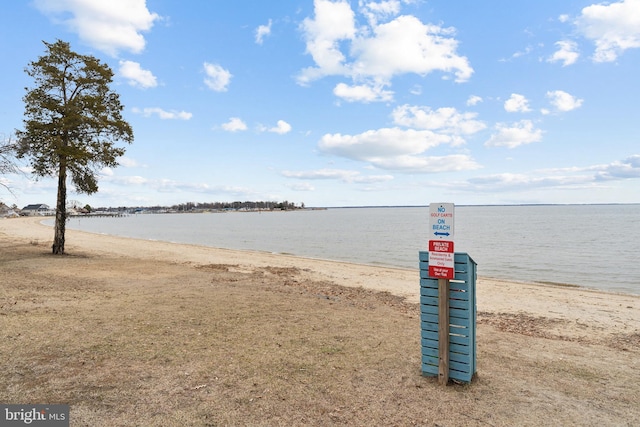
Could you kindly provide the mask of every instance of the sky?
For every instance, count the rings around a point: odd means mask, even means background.
[[[439,202],[462,204],[592,203],[640,203],[640,0],[603,2],[571,0],[484,1],[462,0],[291,0],[274,2],[259,0],[186,0],[32,0],[3,2],[0,32],[0,135],[5,141],[23,127],[24,95],[34,84],[23,70],[46,52],[44,42],[67,41],[77,53],[96,56],[116,73],[111,87],[118,93],[135,138],[116,167],[99,170],[99,191],[91,196],[69,191],[68,200],[94,206],[167,206],[189,202],[286,201],[309,207],[426,205]],[[57,179],[34,179],[23,160],[20,173],[1,176],[0,199],[8,205],[55,204]]]

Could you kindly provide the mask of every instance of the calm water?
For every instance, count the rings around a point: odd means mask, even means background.
[[[640,205],[582,205],[578,206],[489,206],[475,207],[457,206],[455,212],[455,247],[457,252],[467,252],[477,262],[479,275],[521,281],[555,282],[640,294]],[[428,208],[349,208],[312,211],[236,213],[135,215],[119,218],[72,218],[67,227],[92,232],[225,248],[254,250],[360,263],[411,268],[418,268],[418,251],[428,249]]]

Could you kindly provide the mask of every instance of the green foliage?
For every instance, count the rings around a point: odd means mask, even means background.
[[[181,211],[207,210],[211,209],[218,210],[293,210],[298,209],[295,204],[287,201],[282,202],[266,201],[237,201],[233,202],[213,202],[199,203],[189,202],[182,204],[174,205],[169,208],[174,210]],[[302,203],[300,209],[304,209],[304,203]]]
[[[45,42],[48,53],[29,65],[25,71],[34,81],[34,87],[26,88],[24,130],[17,132],[19,143],[17,156],[29,158],[35,177],[68,175],[79,193],[93,194],[98,190],[97,173],[101,168],[118,166],[117,158],[125,153],[125,149],[115,145],[118,141],[133,142],[133,130],[122,117],[123,107],[117,94],[109,88],[113,75],[112,70],[95,57],[80,55],[72,51],[68,43],[59,40],[53,44]]]
[[[91,194],[98,191],[97,174],[101,168],[118,166],[117,158],[125,153],[124,148],[115,145],[120,141],[133,142],[133,132],[129,124],[122,118],[122,107],[118,94],[109,88],[113,75],[112,70],[95,57],[80,55],[72,51],[68,43],[59,40],[52,44],[45,42],[47,54],[30,63],[25,71],[34,81],[34,87],[27,90],[24,100],[25,106],[24,131],[17,131],[18,143],[17,154],[19,158],[29,158],[35,177],[58,176],[58,185],[54,242],[52,248],[54,254],[64,254],[66,211],[67,175],[79,193]]]

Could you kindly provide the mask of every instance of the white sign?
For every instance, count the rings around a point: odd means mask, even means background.
[[[431,203],[429,207],[429,240],[440,239],[453,241],[454,233],[454,203]]]
[[[444,279],[454,279],[455,274],[454,255],[454,243],[453,239],[454,231],[454,203],[431,203],[429,211],[429,276],[433,278]]]

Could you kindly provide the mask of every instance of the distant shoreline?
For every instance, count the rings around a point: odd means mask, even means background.
[[[130,212],[131,214],[140,213],[203,213],[250,212],[288,212],[311,211],[335,209],[380,209],[429,208],[429,205],[359,205],[357,206],[307,206],[303,208],[289,209],[206,209],[174,210],[167,206],[110,207],[100,209],[100,212]],[[552,207],[556,206],[560,207],[575,206],[639,206],[640,202],[635,203],[533,203],[511,204],[456,204],[455,206],[459,208],[492,207]],[[69,216],[96,216],[91,214],[74,214]],[[43,216],[54,216],[54,213],[50,215],[40,215]],[[96,215],[105,215],[101,213]]]
[[[627,265],[637,248],[638,229],[632,226],[639,205],[539,205],[535,207],[460,207],[457,224],[456,251],[469,253],[480,264],[479,273],[485,277],[529,282],[557,282],[610,291],[636,294],[640,293],[637,264]],[[362,207],[358,208],[332,208],[322,211],[305,211],[283,216],[272,212],[250,215],[172,215],[131,215],[121,221],[93,219],[81,216],[69,223],[68,228],[121,236],[243,250],[290,254],[317,259],[339,260],[374,266],[390,266],[417,269],[416,252],[427,248],[426,217],[427,208]],[[595,241],[617,240],[620,256],[613,258],[613,252],[594,259]],[[601,236],[598,230],[602,218],[608,218],[619,213],[621,223],[610,237]],[[604,268],[622,267],[609,274]],[[608,276],[607,282],[597,280],[597,276]],[[562,249],[561,253],[552,255],[552,248]],[[49,226],[53,225],[53,219],[44,220]],[[498,215],[505,215],[504,220],[497,221]],[[581,267],[588,263],[590,272]],[[568,242],[575,242],[576,246],[568,247]],[[529,262],[520,261],[525,254]],[[543,269],[536,269],[535,265],[545,265]],[[622,228],[629,229],[620,236]],[[135,216],[145,221],[136,221]]]
[[[564,204],[558,203],[542,203],[520,204],[458,204],[454,205],[457,207],[518,207],[555,206],[631,206],[640,205],[640,202],[636,203],[568,203]],[[373,205],[365,205],[363,206],[329,206],[324,209],[348,209],[352,208],[356,209],[369,208],[428,208],[430,205],[379,205],[381,206]]]

